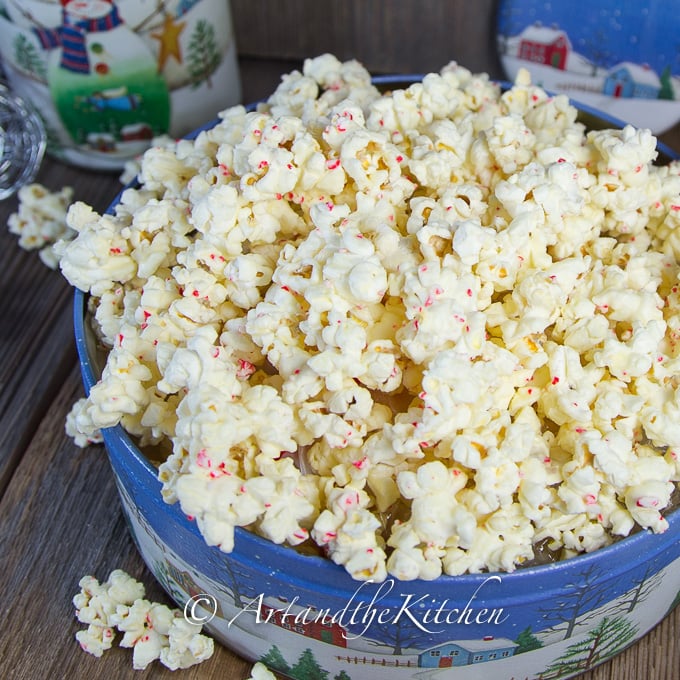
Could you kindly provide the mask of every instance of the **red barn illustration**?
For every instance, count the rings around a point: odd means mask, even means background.
[[[298,614],[291,610],[282,610],[263,604],[261,608],[261,615],[263,619],[280,627],[316,640],[342,647],[346,647],[347,643],[346,636],[346,630],[340,624],[330,621],[324,621],[323,612],[319,612],[317,616],[302,609]]]
[[[566,33],[558,28],[554,27],[546,27],[539,24],[535,24],[526,28],[520,33],[520,38],[517,56],[521,59],[532,62],[550,66],[562,70],[566,69],[568,56],[571,50],[571,44]]]

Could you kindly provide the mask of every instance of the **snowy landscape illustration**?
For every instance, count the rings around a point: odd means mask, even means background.
[[[622,121],[649,128],[657,135],[680,121],[680,54],[676,38],[680,24],[680,16],[669,2],[611,2],[602,0],[560,4],[543,0],[515,0],[501,4],[498,16],[498,49],[508,80],[514,80],[520,68],[526,68],[531,73],[533,82],[550,91],[567,95],[575,102],[587,105]]]
[[[340,616],[326,605],[324,594],[303,594],[293,583],[284,585],[272,571],[272,580],[255,578],[247,566],[217,550],[209,551],[210,559],[197,566],[169,547],[170,539],[155,516],[156,511],[130,494],[131,488],[118,483],[131,530],[140,551],[155,576],[180,607],[196,595],[208,593],[215,601],[214,611],[205,612],[211,632],[238,653],[252,661],[261,660],[272,669],[292,678],[323,678],[329,680],[356,680],[368,676],[380,680],[422,678],[426,680],[518,680],[517,657],[521,654],[522,680],[555,680],[573,677],[607,660],[644,635],[656,624],[659,612],[670,612],[680,597],[680,560],[663,551],[620,579],[611,579],[602,563],[586,563],[570,581],[564,582],[551,600],[537,610],[530,604],[485,614],[485,626],[470,625],[472,616],[457,612],[447,625],[425,632],[422,624],[429,602],[421,602],[411,616],[388,617],[383,625],[366,625],[366,616]],[[489,575],[482,586],[492,600],[502,593],[502,575]],[[475,606],[475,592],[469,600],[470,613]]]

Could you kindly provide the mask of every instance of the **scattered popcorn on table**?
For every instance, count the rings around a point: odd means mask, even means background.
[[[60,247],[61,269],[71,283],[90,293],[89,306],[97,336],[110,353],[101,379],[69,421],[85,437],[119,422],[145,444],[165,444],[169,455],[158,463],[164,498],[194,518],[207,542],[229,552],[236,526],[244,526],[280,544],[314,544],[357,579],[414,578],[516,568],[549,550],[554,560],[601,548],[638,527],[663,532],[675,482],[680,479],[680,394],[677,379],[680,367],[680,163],[656,166],[656,141],[648,131],[626,128],[587,132],[566,97],[548,95],[522,71],[509,91],[453,63],[405,88],[380,94],[361,65],[324,54],[285,77],[274,95],[251,112],[236,106],[194,139],[155,145],[140,159],[139,187],[125,190],[113,215],[100,216],[83,204],[72,205],[67,221],[78,237]]]
[[[67,211],[72,201],[73,189],[65,186],[58,192],[51,192],[41,184],[33,183],[21,187],[18,192],[18,211],[8,218],[8,228],[11,233],[19,236],[19,245],[26,250],[38,250],[42,262],[52,269],[58,269],[59,257],[53,245],[60,240],[68,241],[75,236],[75,232],[67,226],[66,217]]]
[[[112,619],[115,614],[117,606],[121,604],[130,604],[144,595],[144,587],[121,570],[114,570],[110,575],[108,581],[101,585],[93,576],[84,576],[79,583],[81,590],[73,599],[73,603],[76,608],[76,617],[80,622],[89,624],[87,629],[76,633],[76,637],[84,651],[99,657],[104,651],[112,646],[115,633]]]
[[[98,657],[112,647],[116,632],[124,633],[119,646],[133,648],[133,667],[140,671],[157,659],[170,670],[190,667],[211,657],[214,650],[214,641],[201,633],[201,626],[186,620],[179,609],[171,609],[165,605],[144,600],[144,586],[121,570],[114,570],[105,584],[100,584],[93,576],[84,576],[79,583],[81,590],[73,599],[77,618],[80,622],[89,624],[87,629],[76,632],[76,638],[83,650]]]
[[[253,666],[251,670],[251,676],[246,680],[276,680],[276,676],[261,662],[256,662]]]

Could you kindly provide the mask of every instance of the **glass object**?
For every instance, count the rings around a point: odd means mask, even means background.
[[[4,85],[0,83],[0,200],[8,198],[22,186],[33,180],[40,166],[46,147],[46,135],[43,123],[37,112],[20,97],[13,93]]]

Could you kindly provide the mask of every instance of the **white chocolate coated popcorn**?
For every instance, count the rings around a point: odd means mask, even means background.
[[[251,674],[248,680],[276,680],[275,676],[262,662],[258,662],[253,665],[251,670]]]
[[[18,211],[9,216],[7,225],[10,232],[19,236],[18,245],[26,250],[38,250],[40,258],[51,270],[58,267],[61,244],[57,245],[60,241],[67,242],[75,237],[75,232],[67,226],[66,217],[68,209],[72,201],[73,191],[72,187],[63,187],[59,192],[52,192],[39,183],[31,183],[20,188],[18,192]]]
[[[357,579],[426,578],[486,570],[511,570],[532,560],[537,543],[545,544],[559,558],[597,549],[638,526],[663,532],[674,483],[680,478],[680,402],[678,397],[680,164],[654,165],[656,141],[647,130],[586,130],[565,96],[550,97],[523,72],[509,91],[453,63],[415,83],[380,94],[361,65],[322,55],[286,77],[271,98],[250,112],[239,106],[222,113],[218,124],[191,141],[155,145],[140,161],[140,187],[125,190],[114,215],[100,216],[82,203],[71,208],[69,222],[79,235],[62,249],[61,269],[72,283],[90,292],[98,335],[110,351],[102,378],[70,419],[85,435],[119,422],[147,443],[162,444],[169,453],[158,469],[166,501],[179,502],[210,544],[232,550],[235,527],[244,526],[280,544],[314,544]]]
[[[84,576],[79,583],[81,590],[73,599],[77,620],[89,624],[88,628],[77,632],[75,637],[83,650],[98,657],[112,647],[117,632],[124,633],[119,643],[121,647],[133,648],[133,669],[143,670],[153,661],[159,658],[163,665],[172,670],[190,667],[211,657],[214,650],[214,641],[201,633],[202,627],[185,619],[179,609],[171,609],[165,605],[144,599],[144,586],[120,569],[112,571],[106,583],[100,584],[93,576]]]

